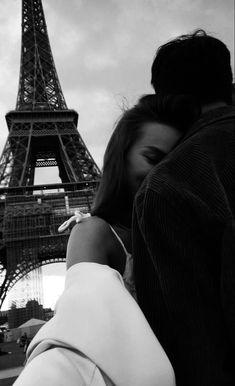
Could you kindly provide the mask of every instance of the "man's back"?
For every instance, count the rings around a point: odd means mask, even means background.
[[[230,106],[207,112],[195,126],[184,141],[158,166],[149,175],[136,197],[133,230],[134,268],[138,300],[150,324],[170,359],[176,373],[177,386],[219,386],[235,384],[235,374],[231,363],[235,353],[235,166],[235,108]]]

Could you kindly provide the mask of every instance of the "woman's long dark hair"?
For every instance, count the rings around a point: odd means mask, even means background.
[[[186,96],[181,96],[175,97],[170,96],[163,98],[158,97],[156,94],[143,96],[133,108],[125,111],[117,123],[106,149],[104,157],[102,178],[94,201],[93,208],[91,213],[102,218],[111,224],[120,224],[129,227],[131,223],[131,218],[133,199],[126,185],[125,178],[125,169],[126,155],[130,148],[139,138],[142,134],[142,128],[144,123],[151,122],[162,122],[171,125],[177,129],[183,134],[198,116],[198,110],[191,99]]]

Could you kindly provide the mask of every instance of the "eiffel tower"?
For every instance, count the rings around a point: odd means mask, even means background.
[[[77,112],[68,108],[60,85],[51,50],[43,8],[41,0],[22,0],[22,38],[20,76],[16,108],[6,114],[6,120],[9,131],[8,137],[0,159],[0,273],[2,280],[0,294],[0,307],[8,291],[15,283],[32,270],[50,263],[65,261],[65,257],[68,234],[58,234],[57,229],[60,224],[72,214],[76,208],[88,213],[90,209],[93,197],[100,175],[100,171],[77,130],[78,116]],[[58,166],[61,184],[34,185],[35,169],[41,167],[52,167]]]

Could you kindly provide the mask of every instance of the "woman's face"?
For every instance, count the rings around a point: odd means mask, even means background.
[[[166,124],[153,122],[145,122],[141,128],[141,134],[139,138],[132,146],[127,154],[126,161],[126,175],[130,190],[133,195],[136,193],[141,183],[153,166],[160,162],[165,155],[169,153],[172,148],[176,145],[181,136],[180,132],[173,127]]]

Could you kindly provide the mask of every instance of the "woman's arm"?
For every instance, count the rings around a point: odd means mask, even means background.
[[[67,271],[64,291],[57,303],[55,316],[42,327],[32,341],[28,349],[26,366],[17,380],[16,386],[30,386],[85,385],[96,386],[100,385],[157,386],[175,386],[173,369],[159,342],[156,338],[138,305],[125,288],[120,273],[101,264],[84,263],[75,265]]]
[[[121,246],[111,230],[109,224],[100,218],[92,215],[91,217],[85,218],[76,225],[72,229],[68,243],[66,259],[67,263],[67,269],[71,267],[71,266],[80,262],[90,262],[108,265],[110,265],[110,261],[118,262],[115,267],[112,263],[112,268],[120,270],[119,267],[122,267],[125,259],[125,254]]]

